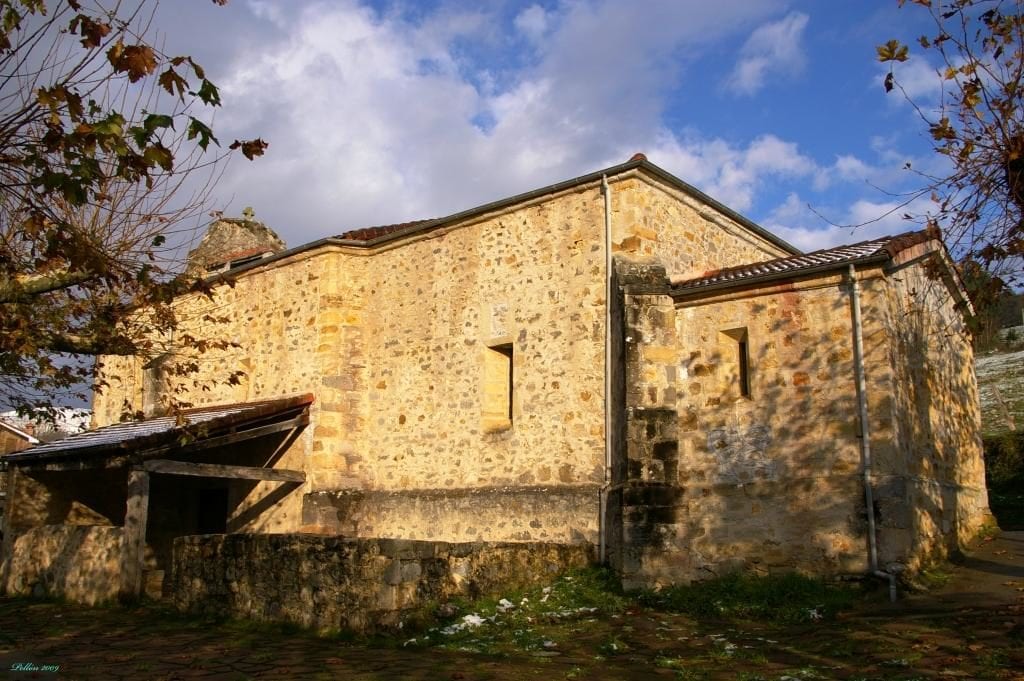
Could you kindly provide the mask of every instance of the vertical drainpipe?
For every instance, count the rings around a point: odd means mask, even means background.
[[[606,520],[608,492],[611,481],[612,438],[611,389],[612,382],[611,377],[611,332],[612,263],[611,242],[611,192],[606,175],[602,175],[601,186],[604,203],[604,229],[605,273],[605,318],[604,357],[604,414],[605,454],[604,481],[599,494],[599,563],[603,565],[607,559]]]
[[[896,579],[895,575],[878,569],[877,530],[875,522],[873,493],[871,481],[872,464],[870,444],[870,428],[868,414],[866,375],[864,364],[863,333],[860,298],[860,289],[856,274],[855,266],[851,262],[848,266],[848,276],[851,294],[856,384],[859,412],[863,481],[868,531],[869,557],[870,570],[872,574],[889,581],[890,601],[897,601]]]

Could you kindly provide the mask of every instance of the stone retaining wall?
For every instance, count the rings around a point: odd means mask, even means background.
[[[503,592],[548,578],[565,569],[592,563],[593,546],[540,543],[457,543],[384,539],[357,539],[289,534],[235,534],[182,537],[175,540],[172,593],[178,609],[209,614],[228,615],[264,621],[286,621],[321,630],[344,629],[365,632],[399,627],[408,613],[429,603]]]
[[[27,529],[15,539],[11,551],[0,568],[0,590],[9,595],[42,597],[57,596],[73,601],[91,605],[112,600],[118,595],[120,562],[123,530],[119,527],[102,526],[47,525]]]

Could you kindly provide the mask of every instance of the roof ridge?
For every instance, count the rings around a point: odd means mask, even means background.
[[[596,183],[605,178],[640,170],[703,203],[750,232],[788,252],[798,253],[799,249],[740,213],[648,160],[643,154],[635,154],[629,161],[479,205],[441,217],[350,230],[336,236],[323,238],[297,246],[257,261],[244,264],[214,277],[232,277],[323,246],[340,245],[361,248],[372,248],[392,240],[453,224],[549,195],[572,189],[590,183]]]

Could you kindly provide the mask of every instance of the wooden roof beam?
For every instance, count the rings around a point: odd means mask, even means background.
[[[281,469],[202,463],[191,463],[161,459],[154,459],[143,462],[141,469],[149,473],[190,476],[298,483],[305,482],[305,473],[301,471]]]

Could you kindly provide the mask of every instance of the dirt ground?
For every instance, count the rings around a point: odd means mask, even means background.
[[[404,647],[401,641],[354,642],[272,627],[235,622],[217,623],[178,616],[151,606],[134,609],[77,607],[64,604],[0,598],[0,677],[16,679],[388,679],[500,680],[525,679],[722,679],[790,681],[805,679],[1004,679],[1024,681],[1024,532],[1006,532],[977,546],[965,560],[931,577],[941,585],[891,605],[877,597],[834,621],[795,626],[742,621],[695,621],[691,617],[635,608],[616,616],[540,624],[545,643],[540,650],[507,650],[497,655]]]

